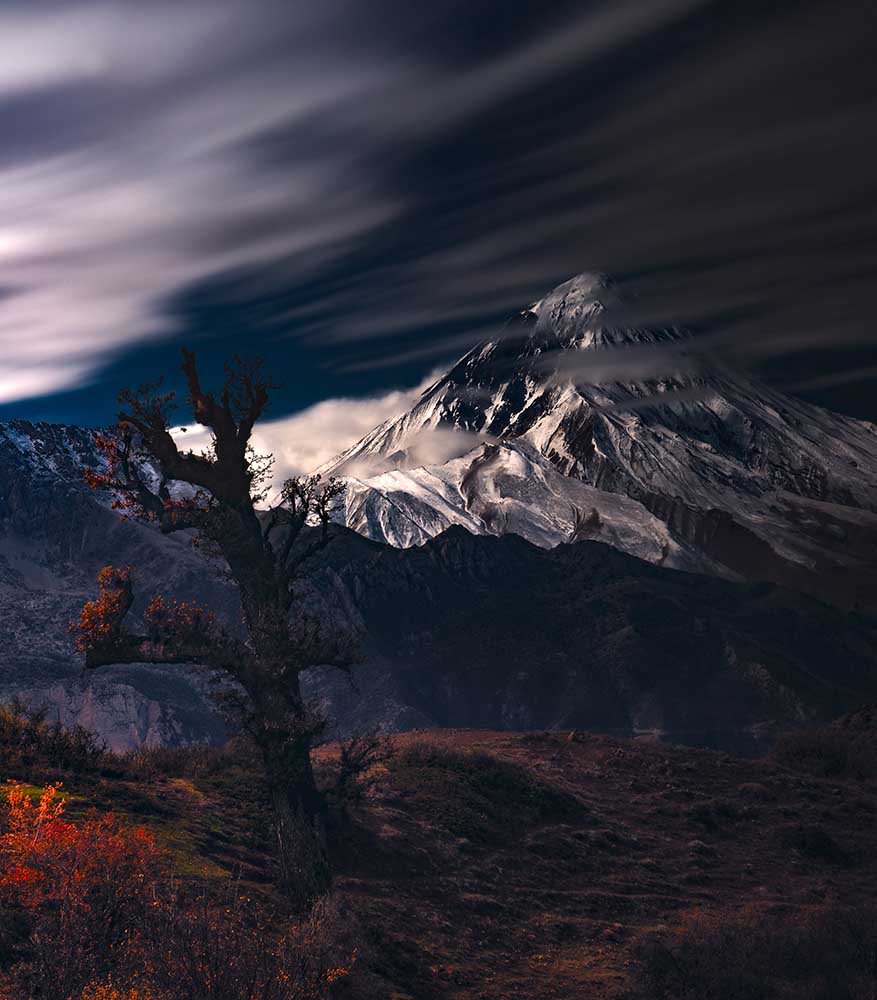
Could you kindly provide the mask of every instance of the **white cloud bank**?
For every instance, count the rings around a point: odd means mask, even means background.
[[[289,477],[313,472],[355,444],[378,425],[403,413],[412,406],[423,392],[435,379],[434,373],[413,388],[393,390],[381,395],[361,399],[339,398],[325,400],[291,416],[257,424],[251,442],[258,453],[271,453],[274,457],[272,480],[275,490]],[[177,428],[172,431],[180,447],[199,452],[210,442],[210,431],[201,425],[187,425],[186,430]]]

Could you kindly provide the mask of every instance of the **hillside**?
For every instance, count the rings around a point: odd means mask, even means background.
[[[353,1000],[393,997],[397,1000],[533,1000],[619,1000],[643,976],[643,943],[654,935],[665,941],[692,922],[692,910],[719,917],[728,928],[740,919],[762,937],[777,921],[789,928],[872,901],[877,890],[877,786],[854,779],[812,777],[771,760],[741,760],[721,753],[645,744],[576,732],[515,734],[446,729],[392,737],[393,755],[375,772],[376,783],[360,802],[332,808],[332,840],[338,902],[359,952],[352,974],[339,985],[336,996]],[[207,762],[179,756],[153,759],[160,769],[98,777],[64,773],[74,815],[109,805],[154,829],[174,849],[182,876],[220,885],[235,877],[246,892],[269,898],[271,868],[261,831],[261,792],[243,757]],[[817,974],[802,967],[787,991],[759,995],[828,997],[842,994],[810,992]],[[317,755],[323,783],[335,780],[337,747],[327,745]],[[832,949],[843,949],[845,938],[834,936]],[[793,975],[779,964],[770,975]]]
[[[357,693],[342,676],[324,675],[313,690],[332,695],[326,709],[343,733],[378,725],[395,729],[436,726],[517,729],[580,727],[746,751],[764,747],[774,731],[844,712],[877,696],[877,625],[871,617],[840,611],[799,594],[768,585],[746,585],[656,567],[598,542],[582,542],[546,551],[515,536],[483,537],[453,527],[423,546],[402,550],[343,533],[325,552],[325,566],[315,570],[311,586],[320,593],[325,614],[360,622],[365,662],[356,669]]]
[[[145,591],[163,589],[182,598],[201,597],[227,617],[235,614],[236,598],[230,587],[207,571],[200,555],[193,551],[189,538],[168,538],[130,520],[124,522],[106,499],[89,490],[83,480],[83,469],[103,461],[94,444],[95,431],[77,427],[15,421],[0,425],[0,699],[18,696],[37,704],[47,703],[66,725],[81,723],[96,731],[118,750],[149,743],[216,738],[222,731],[205,696],[203,681],[190,671],[143,665],[123,671],[112,669],[85,680],[66,628],[94,591],[97,571],[109,562],[137,565]]]

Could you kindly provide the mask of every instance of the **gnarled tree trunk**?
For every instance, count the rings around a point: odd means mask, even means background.
[[[302,908],[327,891],[331,883],[331,875],[326,843],[322,800],[316,788],[309,755],[278,755],[273,750],[262,746],[262,758],[273,809],[281,878],[286,895],[296,908]]]
[[[310,754],[315,725],[308,717],[301,695],[297,673],[281,686],[269,685],[267,691],[260,691],[250,698],[254,704],[255,740],[262,758],[264,774],[273,808],[279,863],[284,890],[292,903],[298,908],[305,906],[327,890],[332,881],[326,844],[323,800],[316,786]],[[280,670],[268,669],[262,675],[279,676]]]
[[[320,727],[309,718],[298,681],[301,671],[319,665],[346,667],[351,663],[350,651],[338,635],[327,635],[294,604],[296,574],[309,555],[327,543],[331,504],[341,488],[336,483],[319,484],[319,475],[286,481],[280,504],[263,517],[255,509],[266,495],[267,456],[255,456],[249,443],[253,428],[268,402],[270,384],[261,374],[260,362],[233,361],[219,396],[202,390],[193,354],[183,351],[183,364],[194,420],[213,430],[213,451],[199,454],[180,450],[170,430],[173,393],[161,393],[155,384],[120,394],[125,405],[115,436],[101,436],[98,443],[108,457],[105,471],[86,470],[85,479],[92,487],[111,490],[125,514],[156,522],[163,533],[193,529],[220,552],[239,588],[247,641],[222,628],[215,616],[195,605],[156,598],[144,616],[145,634],[129,633],[124,623],[134,600],[130,568],[106,567],[99,578],[99,596],[84,607],[77,627],[77,647],[86,654],[87,668],[116,663],[198,663],[227,673],[248,695],[252,730],[260,752],[275,815],[280,866],[289,900],[299,908],[327,889],[330,882],[322,801],[315,784],[309,751]],[[319,540],[293,550],[308,517],[322,525]],[[171,487],[176,482],[191,488],[181,500]],[[161,477],[157,488],[152,487],[156,465]]]

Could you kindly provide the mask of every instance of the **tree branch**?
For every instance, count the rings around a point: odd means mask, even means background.
[[[85,669],[96,669],[103,666],[137,663],[166,664],[181,664],[190,663],[226,672],[245,686],[251,681],[256,660],[251,652],[243,643],[224,633],[208,643],[189,643],[157,642],[147,636],[124,633],[113,640],[86,650]]]
[[[277,556],[278,566],[285,572],[287,572],[290,555],[294,545],[305,525],[307,516],[307,509],[303,508],[289,516],[287,523],[288,527],[288,533]]]
[[[220,484],[214,463],[204,455],[182,454],[165,424],[159,422],[132,393],[124,392],[120,400],[130,408],[118,413],[120,424],[133,426],[141,436],[147,449],[157,462],[164,480],[185,482],[206,489],[215,494]]]
[[[133,663],[193,663],[225,671],[245,686],[251,683],[257,664],[256,656],[243,642],[226,632],[218,623],[214,615],[192,602],[165,601],[162,597],[154,597],[143,616],[148,632],[144,635],[127,632],[124,624],[134,602],[131,569],[107,566],[98,575],[99,595],[83,607],[78,620],[70,624],[70,631],[76,634],[76,648],[85,654],[85,668],[92,669],[112,664]]]
[[[212,429],[219,445],[220,441],[227,443],[231,440],[236,440],[237,433],[229,401],[228,381],[223,389],[223,403],[219,404],[212,393],[204,392],[201,386],[195,356],[193,352],[183,347],[182,352],[183,357],[182,370],[186,378],[194,417],[197,422]]]

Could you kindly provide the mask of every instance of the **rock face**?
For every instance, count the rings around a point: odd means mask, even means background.
[[[158,591],[198,597],[231,614],[236,603],[230,587],[212,579],[186,539],[161,537],[144,526],[122,521],[100,496],[87,489],[82,482],[83,468],[100,464],[92,430],[17,421],[0,426],[0,698],[19,697],[34,706],[45,705],[53,717],[94,728],[114,749],[127,749],[146,743],[207,739],[219,734],[222,728],[207,699],[204,679],[193,671],[150,667],[122,668],[82,677],[80,661],[73,653],[67,625],[95,590],[96,572],[108,562],[136,566],[142,601]]]
[[[674,329],[643,329],[628,322],[630,307],[603,276],[582,275],[564,284],[512,320],[503,338],[477,346],[431,387],[408,412],[380,426],[322,471],[348,477],[344,522],[368,537],[400,546],[419,544],[455,523],[482,534],[514,533],[548,547],[576,536],[594,538],[658,564],[740,579],[776,581],[846,606],[877,609],[877,428],[783,395],[737,373],[713,368],[697,353],[697,341]]]

